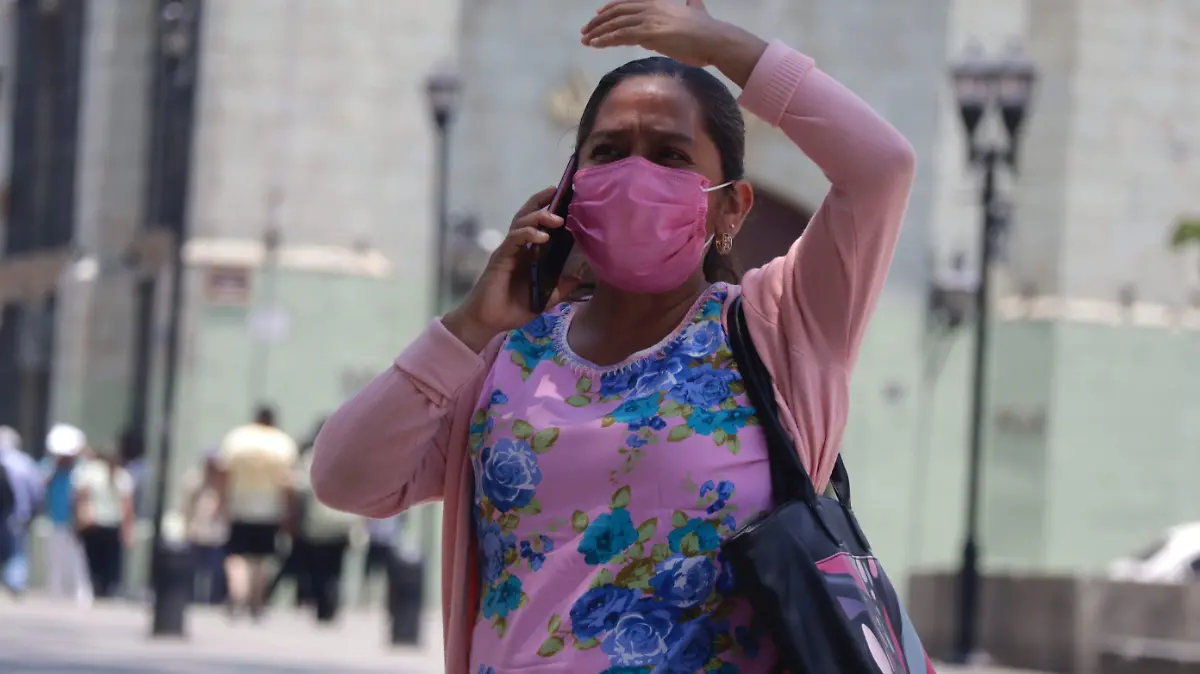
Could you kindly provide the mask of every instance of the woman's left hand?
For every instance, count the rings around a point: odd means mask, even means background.
[[[581,31],[583,45],[594,47],[639,46],[693,66],[706,67],[714,64],[712,60],[716,45],[727,25],[713,18],[706,9],[702,0],[686,0],[686,5],[668,0],[613,0],[602,7]]]

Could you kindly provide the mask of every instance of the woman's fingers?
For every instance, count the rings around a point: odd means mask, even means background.
[[[563,219],[559,216],[544,210],[536,210],[527,214],[520,218],[514,223],[513,230],[525,227],[531,227],[549,229],[555,229],[563,226]]]
[[[545,208],[551,203],[554,194],[557,188],[553,186],[544,189],[532,195],[518,211],[514,220],[511,230],[518,226],[517,221],[529,214]]]
[[[654,4],[653,0],[620,0],[609,3],[600,9],[597,13],[581,30],[581,34],[586,36],[595,32],[605,24],[617,18],[624,17],[636,16],[648,9]]]
[[[582,44],[589,46],[612,46],[636,44],[640,32],[638,28],[644,23],[644,17],[637,15],[616,17],[600,25],[583,35]]]
[[[535,226],[523,226],[511,231],[505,241],[498,250],[505,255],[512,255],[522,250],[528,245],[540,245],[546,243],[549,239],[549,235]]]

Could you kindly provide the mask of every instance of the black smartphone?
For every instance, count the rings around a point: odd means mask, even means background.
[[[530,308],[534,313],[541,314],[546,308],[554,291],[558,285],[562,273],[574,246],[573,236],[563,227],[547,230],[550,238],[547,243],[533,247],[530,272]],[[572,182],[578,163],[577,157],[572,155],[563,173],[551,202],[545,209],[565,220],[573,191]]]

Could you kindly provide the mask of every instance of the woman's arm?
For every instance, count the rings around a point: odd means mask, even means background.
[[[388,517],[419,503],[442,497],[447,451],[466,451],[448,447],[456,399],[474,388],[470,385],[486,375],[503,339],[496,337],[478,354],[437,319],[397,358],[394,364],[331,415],[318,435],[313,449],[312,488],[318,499],[332,508],[369,517]]]
[[[907,141],[857,96],[813,66],[813,60],[778,42],[769,44],[749,32],[709,15],[702,0],[689,0],[685,3],[613,0],[601,7],[581,30],[583,44],[598,48],[638,45],[695,66],[714,66],[743,89],[742,104],[767,122],[777,126],[823,170],[833,186],[802,239],[787,254],[746,279],[744,286],[747,307],[781,330],[790,348],[802,349],[826,363],[850,367],[887,272],[914,175],[914,154]]]
[[[855,94],[814,66],[812,59],[777,41],[766,47],[746,80],[740,102],[753,113],[781,129],[820,168],[833,185],[802,236],[785,255],[748,274],[745,285],[747,306],[784,332],[789,348],[803,351],[827,364],[851,368],[884,282],[899,235],[915,171],[914,153],[908,141]],[[745,70],[745,58],[729,57],[731,63],[716,62],[730,76]],[[730,55],[751,53],[757,37],[726,38],[746,45],[740,50],[732,49]]]

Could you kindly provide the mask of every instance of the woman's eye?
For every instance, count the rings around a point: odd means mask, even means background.
[[[664,148],[660,153],[661,161],[678,164],[679,163],[690,164],[690,159],[680,151],[668,148]]]
[[[617,151],[612,145],[596,145],[591,152],[591,157],[594,159],[598,159],[611,158],[617,156]]]

